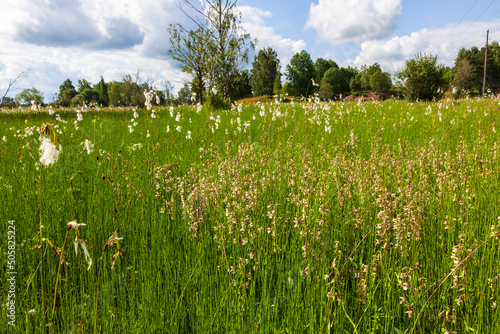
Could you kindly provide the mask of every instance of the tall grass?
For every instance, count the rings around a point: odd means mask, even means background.
[[[185,333],[357,333],[498,332],[499,271],[499,138],[497,132],[500,101],[490,99],[415,103],[388,101],[383,103],[245,104],[226,111],[190,108],[155,108],[154,117],[150,111],[126,109],[89,109],[78,122],[75,110],[59,110],[55,113],[1,112],[0,171],[0,236],[6,240],[6,221],[14,219],[17,225],[16,328],[9,328],[2,303],[0,327],[16,333],[53,332],[151,333],[156,332]],[[89,268],[84,255],[65,249],[61,267],[58,256],[47,247],[40,248],[39,220],[43,220],[43,237],[51,240],[55,247],[63,247],[70,220],[86,225],[78,234],[85,242],[94,264]],[[43,167],[43,180],[39,180],[39,128],[42,123],[52,123],[63,148],[56,164]],[[104,252],[114,231],[120,238],[118,251]],[[43,298],[56,317],[44,319],[41,305]],[[42,250],[45,274],[43,284],[38,278]],[[92,153],[84,148],[85,139],[94,145]],[[0,294],[6,296],[6,285],[2,284]],[[44,210],[38,209],[40,195]]]

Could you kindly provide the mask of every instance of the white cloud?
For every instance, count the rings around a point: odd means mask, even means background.
[[[2,96],[10,79],[25,69],[30,69],[28,78],[23,81],[23,88],[34,87],[44,92],[46,102],[50,100],[51,94],[58,92],[59,85],[68,77],[76,84],[78,79],[86,79],[96,84],[102,74],[106,81],[119,80],[119,72],[132,72],[140,67],[145,72],[151,72],[161,80],[169,80],[177,90],[182,86],[185,76],[166,55],[169,46],[167,28],[169,23],[185,23],[188,19],[178,9],[176,0],[167,0],[159,2],[154,0],[122,0],[118,2],[111,0],[7,0],[0,14],[1,29],[0,34],[0,63],[4,63],[5,67],[0,73],[0,92]],[[8,94],[14,96],[17,92]]]
[[[349,65],[359,67],[365,64],[369,65],[377,62],[387,71],[392,72],[403,69],[406,60],[413,58],[416,54],[421,53],[433,54],[438,56],[438,61],[453,68],[455,59],[459,50],[463,48],[469,49],[473,46],[482,47],[485,39],[483,29],[485,22],[476,22],[470,24],[467,35],[462,31],[454,29],[455,25],[451,24],[442,28],[434,29],[422,29],[409,35],[401,36],[397,36],[387,40],[382,41],[378,40],[363,42],[357,55],[352,57],[344,62],[344,66]],[[490,41],[500,40],[500,21],[489,22],[490,30]]]
[[[306,45],[305,41],[301,39],[297,40],[286,38],[276,33],[272,27],[266,25],[264,19],[272,19],[272,13],[268,11],[264,11],[258,8],[247,6],[242,6],[238,8],[242,14],[242,26],[246,32],[250,33],[251,37],[258,40],[257,50],[270,47],[277,52],[283,69],[295,53],[305,49]]]
[[[309,16],[305,26],[306,29],[312,28],[316,30],[319,39],[326,41],[334,45],[346,42],[357,42],[388,37],[396,28],[395,22],[401,14],[402,8],[402,0],[355,0],[351,1],[339,0],[319,0],[318,4],[311,4]]]

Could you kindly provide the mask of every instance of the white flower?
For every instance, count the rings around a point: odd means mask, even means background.
[[[48,165],[52,164],[57,161],[59,155],[59,151],[57,150],[55,146],[50,139],[50,138],[45,137],[47,138],[44,138],[40,146],[40,150],[41,154],[40,161],[43,165]]]
[[[191,94],[191,98],[190,98],[192,102],[195,102],[196,100],[196,92],[194,92]]]
[[[77,121],[83,121],[83,117],[81,113],[79,112],[77,112]]]
[[[216,87],[214,86],[213,85],[212,90],[213,94],[216,95],[218,91]]]
[[[89,154],[91,154],[93,151],[94,146],[87,138],[83,144],[84,148],[87,152]]]
[[[160,98],[158,94],[156,93],[155,92],[156,100],[156,104],[159,105],[160,103]]]
[[[86,224],[81,224],[76,222],[76,220],[74,220],[72,221],[67,224],[68,228],[72,228],[74,229],[80,226],[86,226]]]
[[[92,264],[92,260],[88,251],[84,240],[77,237],[76,237],[74,242],[75,248],[75,252],[77,256],[78,254],[78,243],[82,249],[84,253],[85,259],[88,263],[89,264],[87,270],[89,270],[90,269]]]
[[[133,113],[134,118],[138,118],[139,117],[139,113],[138,115],[137,111],[134,110],[134,115]]]
[[[187,134],[186,139],[191,139],[191,131],[188,131]]]
[[[130,134],[131,133],[135,131],[134,130],[132,126],[133,125],[128,125],[129,129]]]
[[[5,142],[7,142],[6,136],[3,136],[2,140]]]

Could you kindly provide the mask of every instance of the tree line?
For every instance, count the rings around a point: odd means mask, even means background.
[[[440,64],[436,55],[419,54],[406,62],[404,68],[392,76],[377,63],[356,68],[350,66],[341,68],[334,60],[321,58],[313,60],[308,52],[303,50],[293,56],[283,72],[277,52],[270,47],[262,49],[255,55],[249,69],[250,55],[257,42],[241,28],[241,14],[236,9],[237,0],[181,0],[180,7],[194,25],[193,30],[178,24],[171,24],[168,29],[169,39],[168,55],[180,64],[182,70],[192,78],[174,96],[171,84],[165,80],[163,89],[153,89],[161,104],[187,104],[194,103],[207,104],[216,108],[228,106],[231,101],[253,96],[288,95],[303,98],[315,95],[323,100],[333,100],[352,94],[356,96],[375,91],[382,99],[386,93],[400,95],[412,100],[428,100],[442,97],[446,91],[451,92],[457,97],[481,93],[486,49],[475,47],[459,50],[453,68]],[[142,79],[140,73],[122,75],[120,81],[105,82],[102,77],[99,82],[93,85],[85,79],[80,79],[75,87],[69,78],[60,86],[59,93],[53,97],[53,104],[66,107],[92,103],[104,106],[142,106],[145,101],[144,91],[153,90],[151,76]],[[489,91],[495,93],[500,90],[500,44],[494,41],[488,48],[487,58],[486,85]],[[3,106],[22,102],[39,104],[43,99],[43,94],[33,87],[18,93],[14,99],[4,96],[0,102]]]

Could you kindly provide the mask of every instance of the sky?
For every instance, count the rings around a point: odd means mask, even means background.
[[[69,78],[75,86],[80,78],[96,84],[102,76],[106,82],[120,79],[120,75],[139,71],[145,76],[154,77],[156,89],[162,89],[164,81],[170,81],[176,93],[191,78],[180,70],[182,65],[168,57],[169,39],[167,29],[170,24],[182,24],[189,28],[192,22],[179,8],[183,0],[3,0],[0,15],[0,65],[0,97],[4,94],[10,79],[27,69],[29,73],[17,90],[7,95],[13,97],[22,89],[34,87],[43,92],[46,102],[50,102],[65,79]],[[251,69],[251,62],[260,49],[270,47],[278,53],[283,75],[286,71],[286,66],[295,53],[306,50],[314,61],[318,58],[332,59],[340,65],[358,67],[379,63],[383,70],[393,74],[404,67],[405,61],[420,53],[437,55],[441,63],[452,67],[459,48],[483,47],[486,42],[486,32],[489,28],[489,41],[500,41],[500,1],[492,0],[313,0],[238,0],[238,9],[242,15],[242,28],[258,41],[247,68]],[[203,0],[190,0],[197,6],[203,6]],[[287,80],[284,74],[281,81]]]

